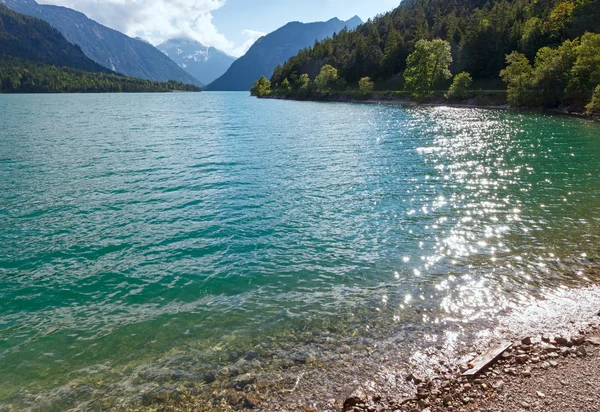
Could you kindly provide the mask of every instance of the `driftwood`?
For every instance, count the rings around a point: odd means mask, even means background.
[[[472,367],[461,375],[465,377],[475,376],[500,356],[508,349],[513,345],[509,342],[501,342],[490,347],[487,351],[477,358],[470,365]]]

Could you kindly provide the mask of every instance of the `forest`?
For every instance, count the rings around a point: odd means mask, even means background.
[[[456,0],[405,0],[396,9],[367,22],[353,31],[345,30],[302,51],[275,70],[270,80],[270,87],[275,91],[292,95],[319,91],[319,86],[315,83],[325,68],[336,71],[336,81],[330,83],[330,90],[369,91],[410,90],[410,69],[415,73],[416,58],[428,70],[425,56],[429,53],[437,53],[449,71],[435,78],[431,88],[438,90],[449,90],[453,81],[453,75],[462,74],[460,87],[476,90],[507,90],[510,104],[554,106],[568,100],[580,105],[592,99],[592,92],[598,84],[600,50],[579,58],[577,73],[586,78],[577,84],[564,78],[570,76],[577,57],[577,48],[586,50],[596,44],[592,33],[600,33],[600,2],[596,0],[516,0],[512,1]],[[522,57],[521,63],[530,65],[531,70],[523,75],[519,86],[520,96],[515,95],[515,77],[499,74],[514,62],[514,56]],[[423,51],[439,40],[445,45],[436,51]],[[553,96],[548,96],[550,89],[555,91]],[[409,66],[412,57],[414,68]],[[585,47],[580,46],[585,37]]]
[[[0,4],[0,93],[69,93],[142,92],[193,91],[201,91],[197,86],[185,85],[174,81],[160,82],[128,77],[114,72],[94,62],[85,55],[79,47],[68,42],[58,31],[42,20],[17,13]]]
[[[193,91],[198,93],[201,89],[193,85],[187,85],[173,81],[165,82],[158,82],[142,79],[128,77],[114,73],[100,72],[92,72],[66,67],[58,67],[16,58],[0,57],[0,93],[90,93],[145,92]]]

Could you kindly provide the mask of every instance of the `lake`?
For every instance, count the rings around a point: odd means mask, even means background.
[[[350,349],[398,344],[397,357],[407,357],[425,341],[439,349],[453,342],[467,342],[478,332],[495,326],[499,317],[562,289],[596,284],[599,279],[586,272],[600,255],[600,125],[574,118],[494,110],[257,100],[244,93],[112,95],[0,95],[0,406],[62,408],[77,405],[110,390],[113,397],[135,396],[149,388],[170,388],[188,382],[203,382],[208,388],[252,371],[258,373],[333,362],[341,342]]]

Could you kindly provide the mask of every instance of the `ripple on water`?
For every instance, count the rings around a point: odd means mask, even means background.
[[[598,126],[573,119],[487,110],[306,103],[250,100],[243,94],[204,93],[200,95],[0,96],[0,107],[9,125],[0,132],[0,245],[0,329],[1,403],[17,403],[29,398],[23,392],[46,393],[73,382],[101,391],[113,382],[125,382],[132,388],[163,381],[174,372],[183,381],[226,367],[242,370],[278,368],[302,352],[333,362],[340,345],[387,348],[403,343],[397,359],[408,359],[415,342],[437,342],[442,335],[453,342],[471,340],[468,330],[492,327],[497,319],[563,287],[595,283],[600,219],[600,151]]]

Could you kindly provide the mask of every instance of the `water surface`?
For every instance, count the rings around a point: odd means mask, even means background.
[[[223,368],[266,367],[273,358],[279,362],[311,347],[314,337],[392,339],[402,330],[404,340],[427,329],[440,335],[455,324],[490,325],[496,317],[562,287],[594,283],[584,272],[597,256],[600,224],[600,126],[579,119],[493,110],[362,105],[256,100],[243,93],[137,95],[0,95],[0,404],[30,405],[63,385],[99,388],[127,378],[132,386],[179,380],[197,380]],[[86,399],[81,393],[66,406]]]

